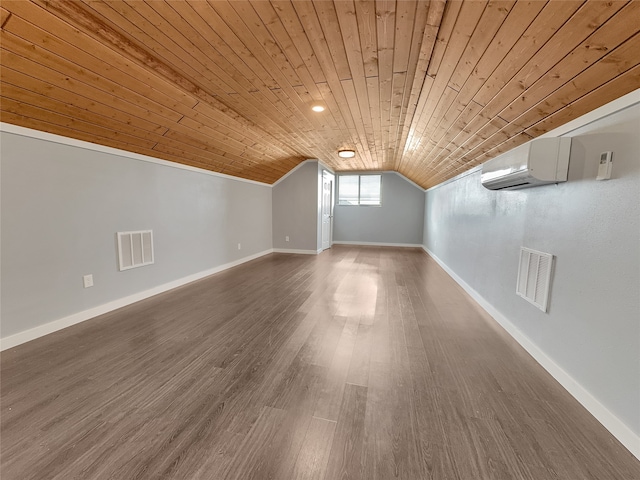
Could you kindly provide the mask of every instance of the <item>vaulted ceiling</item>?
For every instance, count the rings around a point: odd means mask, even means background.
[[[317,158],[336,170],[396,170],[425,188],[434,185],[640,87],[640,1],[548,1],[340,0],[295,1],[241,0],[222,1],[138,0],[3,0],[0,5],[1,39],[1,121],[271,184],[306,158]],[[340,159],[336,153],[343,147],[357,150],[354,159]],[[318,114],[309,108],[319,102],[327,108]]]

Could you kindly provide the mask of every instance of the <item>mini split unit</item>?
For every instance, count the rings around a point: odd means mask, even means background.
[[[483,164],[481,178],[482,185],[491,190],[514,190],[554,183],[565,182],[567,179],[571,142],[570,136],[560,138],[549,138],[535,139],[508,152],[490,160]]]

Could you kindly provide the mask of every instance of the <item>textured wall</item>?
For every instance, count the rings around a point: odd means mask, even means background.
[[[481,186],[478,172],[428,191],[426,198],[424,245],[508,319],[539,348],[636,434],[640,433],[640,268],[640,106],[636,105],[592,123],[570,133],[572,140],[569,179],[566,183],[510,192],[491,192]],[[514,294],[520,245],[557,255],[549,311],[545,314]],[[599,153],[610,150],[614,152],[613,176],[610,181],[596,181]]]
[[[2,132],[1,171],[2,338],[24,331],[78,312],[267,250],[271,248],[271,188],[76,147]],[[115,233],[119,231],[153,229],[156,264],[121,272],[117,268]],[[93,273],[95,287],[83,289],[81,277]]]
[[[286,177],[273,186],[273,247],[277,249],[289,249],[315,252],[318,248],[318,161],[307,161]],[[289,242],[285,241],[285,236],[289,236]]]
[[[382,174],[381,206],[348,206],[336,204],[334,212],[334,242],[386,243],[419,245],[422,243],[424,211],[424,191],[408,181],[403,177],[394,173],[386,172]]]

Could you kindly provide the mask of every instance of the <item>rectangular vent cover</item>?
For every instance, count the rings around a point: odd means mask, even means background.
[[[153,240],[153,235],[152,230],[145,230],[141,231],[118,232],[117,237],[119,266],[119,270],[121,271],[154,263]]]
[[[547,312],[548,305],[553,259],[553,254],[544,253],[527,248],[521,247],[516,293],[523,298],[539,308],[544,312]]]

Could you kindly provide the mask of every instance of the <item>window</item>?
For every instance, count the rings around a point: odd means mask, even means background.
[[[338,189],[338,205],[381,205],[381,175],[340,175]]]

